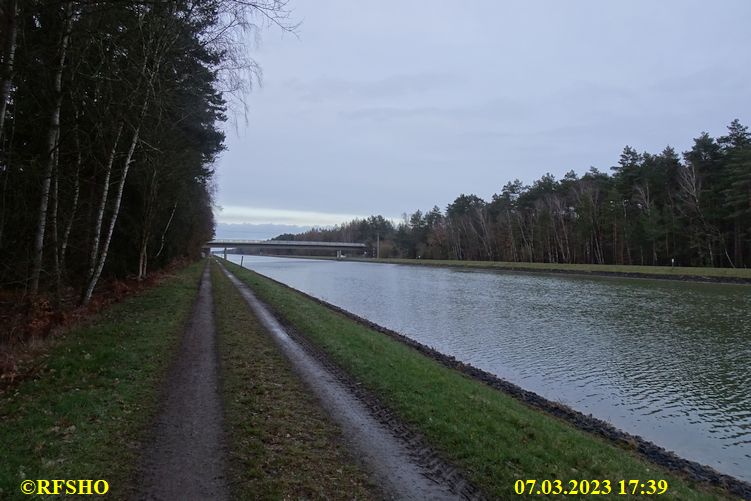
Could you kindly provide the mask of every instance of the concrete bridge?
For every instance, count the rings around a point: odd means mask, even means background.
[[[343,252],[350,252],[360,255],[368,249],[364,243],[338,242],[319,242],[307,241],[261,240],[221,239],[216,239],[206,243],[205,247],[209,249],[214,248],[223,248],[226,254],[226,249],[241,247],[249,249],[261,251],[265,249],[274,250],[329,250],[336,251],[337,256],[341,256]]]

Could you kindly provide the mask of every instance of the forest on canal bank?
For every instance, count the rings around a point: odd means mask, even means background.
[[[695,138],[691,149],[680,154],[669,146],[657,154],[638,151],[627,145],[609,174],[593,167],[581,176],[570,170],[561,180],[548,173],[528,186],[517,180],[506,183],[489,201],[472,194],[461,194],[444,209],[436,206],[429,210],[405,214],[397,225],[381,216],[358,219],[331,228],[316,228],[298,235],[286,234],[275,238],[282,240],[338,241],[365,242],[382,257],[548,263],[730,267],[742,268],[751,265],[751,133],[739,120],[732,120],[725,135],[715,138],[704,132]]]

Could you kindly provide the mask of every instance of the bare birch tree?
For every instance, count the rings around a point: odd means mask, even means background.
[[[73,15],[73,1],[64,3],[63,13],[64,19],[60,38],[57,64],[53,79],[54,100],[47,137],[46,165],[43,172],[42,181],[41,198],[38,212],[36,233],[34,239],[33,258],[30,281],[30,292],[32,296],[37,294],[42,266],[44,242],[50,196],[50,189],[53,173],[57,159],[58,140],[60,136],[60,115],[63,95],[62,90],[62,77],[65,66],[68,45],[70,38]]]

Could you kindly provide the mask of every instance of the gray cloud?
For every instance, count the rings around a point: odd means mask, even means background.
[[[264,240],[269,239],[284,233],[300,233],[311,229],[311,226],[290,225],[278,224],[251,224],[247,223],[243,224],[219,223],[216,225],[215,238],[225,240],[232,239],[255,240]]]
[[[434,106],[411,107],[383,106],[368,107],[342,111],[338,114],[344,119],[381,121],[410,119],[433,120],[481,120],[518,119],[529,113],[529,108],[522,103],[509,99],[496,98],[479,104],[470,104],[462,106],[448,106],[444,107]]]
[[[462,79],[458,76],[446,73],[430,73],[400,74],[374,80],[354,80],[339,78],[320,78],[309,81],[294,79],[288,80],[281,85],[295,93],[304,101],[313,102],[319,102],[331,100],[356,99],[376,99],[400,97],[442,89],[460,84]]]

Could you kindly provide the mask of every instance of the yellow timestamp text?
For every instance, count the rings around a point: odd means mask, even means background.
[[[669,487],[667,481],[663,479],[657,480],[652,479],[644,480],[637,479],[613,481],[607,479],[601,480],[569,480],[565,481],[557,479],[552,480],[520,479],[514,483],[514,492],[518,495],[628,495],[661,495],[666,493]]]

